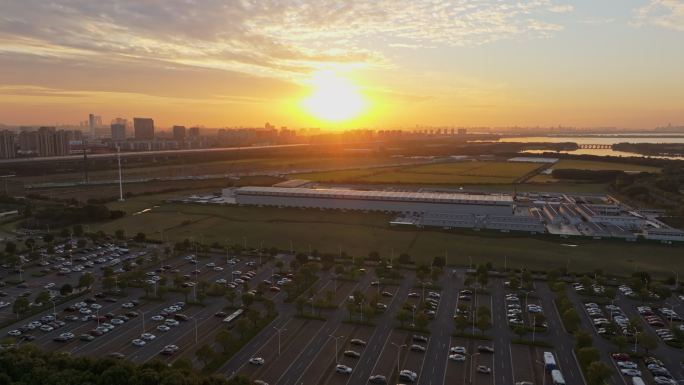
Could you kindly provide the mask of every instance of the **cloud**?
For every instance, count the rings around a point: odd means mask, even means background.
[[[572,6],[548,0],[515,1],[477,0],[319,0],[311,1],[289,0],[204,0],[200,2],[184,0],[115,0],[109,1],[73,0],[48,1],[40,0],[23,0],[19,2],[4,2],[0,23],[0,55],[29,54],[47,57],[81,58],[102,63],[120,60],[163,61],[171,64],[250,73],[254,75],[294,79],[316,68],[327,66],[382,66],[388,64],[383,50],[387,47],[418,47],[479,45],[505,39],[546,37],[562,28],[544,19],[550,14],[572,11]]]
[[[680,0],[652,0],[647,4],[635,10],[632,24],[639,27],[646,25],[655,25],[664,28],[676,30],[680,31],[684,31],[684,3]]]

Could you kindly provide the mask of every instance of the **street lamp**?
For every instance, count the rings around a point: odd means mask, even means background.
[[[53,315],[55,316],[57,315],[55,302],[54,300],[50,300],[50,301],[53,305]]]
[[[543,378],[542,385],[546,385],[546,371],[545,373],[546,368],[545,363],[541,361],[536,360],[536,362],[542,365],[542,374]]]
[[[337,366],[338,362],[338,339],[343,338],[345,337],[342,335],[339,336],[329,335],[329,338],[333,338],[335,341],[335,363]]]
[[[279,328],[274,326],[273,328],[277,331],[278,341],[278,356],[280,356],[281,348],[281,333],[287,330],[288,329],[283,328]]]
[[[392,342],[391,344],[395,347],[397,348],[397,371],[399,374],[400,370],[400,353],[402,348],[407,347],[407,345],[405,344],[399,345]]]
[[[481,354],[479,353],[473,353],[475,354],[466,355],[470,357],[470,382],[472,385],[473,381],[473,366],[475,358],[475,356],[477,356]]]
[[[145,313],[147,312],[141,312],[142,328],[142,333],[144,334],[146,329],[145,326]]]

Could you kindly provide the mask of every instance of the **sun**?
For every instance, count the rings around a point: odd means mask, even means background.
[[[330,122],[341,122],[353,119],[361,114],[366,107],[366,101],[355,85],[349,80],[332,71],[320,71],[313,74],[309,82],[313,90],[312,92],[303,102],[304,107],[310,114],[319,119]]]

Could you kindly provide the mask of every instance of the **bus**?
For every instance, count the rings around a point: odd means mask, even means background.
[[[553,382],[554,385],[565,385],[565,382],[561,372],[559,370],[555,369],[551,371],[551,374]]]
[[[234,312],[226,317],[222,322],[227,324],[228,327],[232,327],[235,321],[243,314],[244,310],[243,309],[239,309]]]
[[[556,362],[553,353],[549,352],[545,352],[543,353],[545,369],[548,373],[549,372],[556,369]]]

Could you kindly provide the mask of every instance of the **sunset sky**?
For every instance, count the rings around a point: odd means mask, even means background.
[[[102,116],[105,124],[115,117],[152,116],[157,125],[261,126],[266,122],[293,127],[374,128],[411,127],[417,125],[496,126],[568,125],[649,128],[670,123],[684,126],[684,0],[314,0],[61,0],[0,0],[0,124],[78,123],[91,112]]]

